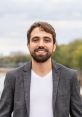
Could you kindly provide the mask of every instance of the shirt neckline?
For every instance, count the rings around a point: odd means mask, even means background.
[[[39,79],[45,79],[49,77],[52,73],[52,70],[48,71],[50,72],[46,74],[47,75],[41,76],[37,74],[32,70],[31,69],[31,73],[34,74],[32,75],[38,78]]]

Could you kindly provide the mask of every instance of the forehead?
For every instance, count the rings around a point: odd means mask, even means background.
[[[30,36],[31,38],[37,36],[41,37],[40,36],[42,37],[47,36],[51,38],[52,38],[52,34],[49,33],[45,31],[41,28],[39,27],[37,27],[33,29]]]

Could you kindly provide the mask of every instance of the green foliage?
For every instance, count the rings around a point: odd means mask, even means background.
[[[58,62],[67,66],[68,67],[74,68],[78,68],[82,69],[82,39],[76,39],[76,40],[66,45],[62,45],[58,46],[57,51],[56,49],[56,53],[54,53],[53,58]]]

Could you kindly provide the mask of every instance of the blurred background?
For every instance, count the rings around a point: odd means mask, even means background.
[[[79,70],[79,74],[78,77],[80,84],[80,92],[82,96],[82,0],[57,0],[5,0],[0,1],[0,96],[3,89],[4,84],[4,80],[6,72],[20,66],[24,64],[29,60],[31,59],[28,49],[26,45],[27,41],[26,34],[28,29],[33,22],[38,21],[46,21],[50,23],[55,28],[57,37],[57,48],[56,53],[53,54],[53,59],[54,59],[58,62],[67,66],[68,67]]]

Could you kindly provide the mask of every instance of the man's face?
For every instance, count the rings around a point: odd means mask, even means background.
[[[46,32],[39,27],[37,27],[34,29],[33,30],[31,33],[30,37],[30,41],[28,45],[29,50],[31,55],[36,62],[40,62],[41,63],[46,61],[50,58],[52,54],[55,50],[56,46],[53,42],[53,38],[51,34]]]

